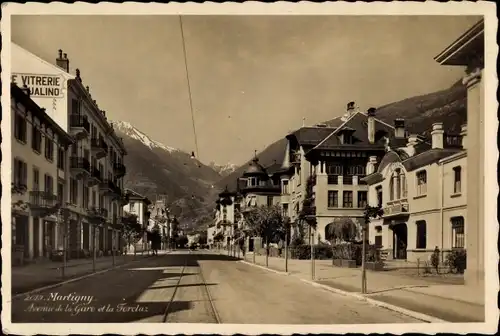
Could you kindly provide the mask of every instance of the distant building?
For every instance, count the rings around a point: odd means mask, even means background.
[[[367,201],[369,187],[361,180],[366,174],[366,167],[370,157],[381,158],[385,153],[385,143],[387,139],[395,137],[404,137],[404,135],[394,131],[394,127],[376,118],[376,110],[372,107],[366,112],[360,112],[356,107],[354,102],[350,102],[344,115],[328,125],[324,124],[300,128],[286,137],[288,141],[283,166],[286,171],[281,181],[282,187],[281,201],[284,208],[288,210],[292,224],[292,229],[295,233],[302,221],[300,216],[305,198],[310,197],[312,201],[311,207],[317,223],[314,235],[314,243],[321,241],[328,241],[332,239],[331,228],[336,222],[349,220],[359,229]],[[307,196],[308,183],[313,191]],[[306,243],[310,239],[306,233]]]
[[[466,74],[463,79],[463,83],[467,86],[467,121],[468,125],[467,146],[470,150],[467,156],[468,167],[467,174],[467,210],[468,222],[473,224],[465,226],[467,253],[467,268],[465,274],[466,284],[484,286],[484,263],[485,247],[484,242],[485,234],[484,227],[485,223],[484,176],[485,153],[486,147],[484,132],[485,108],[485,96],[483,75],[484,71],[484,22],[483,18],[438,55],[434,59],[442,65],[465,67]]]
[[[130,189],[126,189],[125,193],[126,192],[129,198],[128,204],[124,205],[123,208],[124,213],[133,214],[137,216],[138,223],[145,229],[148,227],[150,216],[149,206],[153,203],[146,197],[142,195],[137,192]],[[148,241],[144,235],[136,244],[135,248],[144,248]]]
[[[60,206],[65,204],[66,198],[63,191],[67,188],[65,176],[68,172],[67,157],[68,148],[73,144],[73,139],[32,99],[28,88],[21,89],[13,83],[11,87],[12,171],[12,249],[13,265],[21,264],[25,261],[49,256],[52,252],[63,248],[64,226],[58,223],[57,217]]]
[[[399,141],[393,144],[388,143],[387,152],[379,163],[375,157],[371,157],[367,167],[368,176],[363,179],[369,186],[369,203],[373,206],[380,205],[384,211],[383,218],[374,220],[369,224],[369,243],[377,245],[386,253],[388,259],[400,259],[414,262],[418,259],[427,262],[435,247],[440,248],[442,261],[448,252],[457,248],[465,248],[465,238],[464,229],[467,217],[466,186],[467,164],[467,154],[463,145],[466,140],[466,126],[463,125],[461,134],[446,134],[441,123],[435,123],[432,127],[430,148],[415,135],[410,135],[405,143]]]
[[[207,233],[207,240],[212,243],[215,243],[214,238],[219,233],[223,236],[222,245],[225,249],[230,245],[236,228],[238,224],[238,216],[240,205],[238,201],[236,192],[230,192],[226,186],[225,190],[220,193],[218,198],[216,201],[216,206],[213,226],[209,226]]]

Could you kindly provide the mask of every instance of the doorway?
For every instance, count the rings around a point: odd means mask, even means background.
[[[34,218],[33,221],[33,256],[35,259],[40,257],[40,219],[38,218]]]
[[[407,224],[405,223],[395,224],[392,228],[393,234],[393,253],[394,259],[405,260],[407,259]]]

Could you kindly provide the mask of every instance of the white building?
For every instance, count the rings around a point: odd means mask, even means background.
[[[149,206],[151,205],[151,201],[146,197],[130,189],[126,189],[126,193],[129,201],[128,204],[124,205],[123,208],[124,213],[132,214],[137,216],[137,220],[143,229],[147,229],[149,224],[150,216]],[[145,249],[147,242],[145,234],[135,245],[135,249]]]
[[[65,206],[69,211],[68,219],[68,257],[75,258],[86,256],[96,243],[96,249],[107,255],[114,249],[120,248],[119,231],[123,205],[128,202],[123,189],[123,177],[126,171],[123,161],[126,150],[121,139],[117,137],[105,114],[91,97],[89,87],[84,87],[79,69],[75,70],[75,76],[69,74],[69,58],[60,50],[54,66],[18,46],[12,45],[12,80],[18,83],[24,84],[34,92],[34,99],[58,125],[75,139],[75,143],[71,146],[67,164],[69,173],[64,176],[65,182],[62,187],[65,195]]]
[[[44,109],[39,107],[30,97],[28,89],[22,89],[13,83],[11,87],[12,141],[12,233],[13,265],[35,258],[50,257],[52,252],[63,248],[64,227],[57,223],[57,211],[65,199],[64,194],[69,168],[67,164],[67,150],[74,140],[46,114]]]

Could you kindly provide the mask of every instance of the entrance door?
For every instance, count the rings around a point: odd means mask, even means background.
[[[393,251],[394,259],[401,259],[406,260],[407,256],[407,227],[406,223],[402,223],[394,226],[392,230],[393,230]]]
[[[254,240],[252,236],[249,240],[249,246],[248,248],[249,252],[253,252],[254,250]]]

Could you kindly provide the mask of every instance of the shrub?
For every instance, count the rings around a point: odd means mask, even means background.
[[[447,263],[450,268],[450,271],[462,274],[466,268],[466,250],[464,249],[459,249],[455,250],[452,250],[447,256]]]
[[[440,258],[440,250],[436,247],[433,252],[431,256],[431,264],[434,268],[436,271],[437,274],[438,272],[438,270]]]
[[[362,248],[362,244],[346,243],[335,245],[332,247],[333,252],[333,259],[351,260],[355,260],[357,265],[361,265]]]

